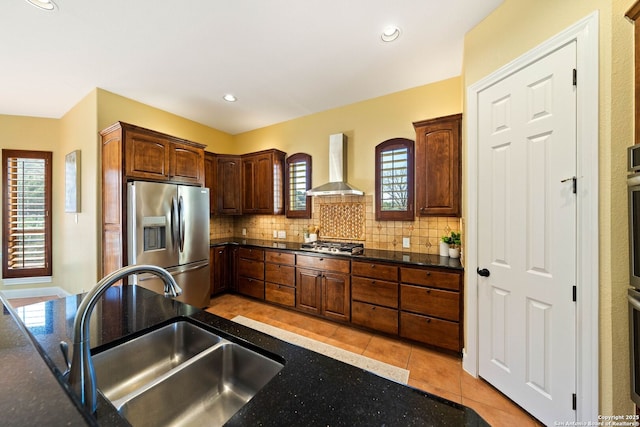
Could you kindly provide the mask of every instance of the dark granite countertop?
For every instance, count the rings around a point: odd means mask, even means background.
[[[393,251],[370,249],[365,249],[363,254],[349,256],[342,255],[342,257],[354,260],[360,260],[390,262],[411,265],[445,268],[457,270],[464,270],[459,258],[442,257],[437,255],[408,252]],[[328,256],[325,254],[303,250],[300,243],[295,242],[238,238],[216,239],[210,241],[210,247],[229,245],[241,245],[257,247],[265,249],[274,249],[292,251],[307,254],[323,256]],[[340,257],[341,255],[330,254],[330,256],[335,256]]]
[[[217,316],[163,297],[145,289],[134,286],[110,288],[93,311],[91,330],[99,332],[91,340],[92,351],[96,353],[140,334],[147,329],[164,325],[179,317],[200,325],[223,337],[284,361],[285,367],[250,401],[227,422],[231,426],[262,425],[268,426],[297,425],[365,425],[488,426],[486,422],[474,411],[464,406],[394,382],[322,355],[290,344]],[[0,321],[3,383],[0,408],[8,425],[127,425],[112,405],[99,395],[96,417],[88,416],[68,394],[60,379],[65,366],[59,348],[60,340],[71,341],[73,319],[82,296],[76,295],[30,306],[14,312],[15,320],[7,311]],[[21,322],[31,310],[38,310],[41,320],[37,325],[22,327]]]

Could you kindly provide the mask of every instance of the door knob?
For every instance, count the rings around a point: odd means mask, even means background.
[[[490,272],[489,270],[485,268],[481,269],[478,266],[477,271],[478,275],[482,276],[483,277],[488,277],[490,276]]]

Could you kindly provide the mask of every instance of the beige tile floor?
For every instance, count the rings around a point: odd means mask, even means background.
[[[465,405],[474,409],[492,426],[542,426],[539,422],[483,380],[474,378],[463,370],[460,358],[398,340],[357,329],[236,295],[225,294],[212,299],[207,311],[229,319],[240,315],[287,330],[292,332],[406,369],[410,371],[408,385]]]

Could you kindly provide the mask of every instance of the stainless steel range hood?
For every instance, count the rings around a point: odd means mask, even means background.
[[[346,145],[347,140],[346,135],[340,133],[329,136],[329,182],[320,186],[312,188],[306,192],[307,196],[322,196],[345,195],[363,195],[364,192],[352,186],[345,181],[347,168]]]

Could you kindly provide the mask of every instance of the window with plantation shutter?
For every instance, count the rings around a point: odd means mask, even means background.
[[[395,138],[383,142],[376,146],[376,158],[375,162],[376,172],[375,182],[376,190],[376,220],[380,221],[387,220],[395,220],[414,221],[414,180],[413,176],[414,160],[414,141],[402,138]]]
[[[285,178],[285,189],[286,199],[285,213],[287,218],[311,218],[311,197],[306,195],[306,191],[311,188],[311,156],[304,153],[296,153],[286,159],[287,170]]]
[[[2,149],[3,201],[3,278],[16,278],[46,276],[51,276],[51,201],[52,153],[41,151],[9,150]]]

